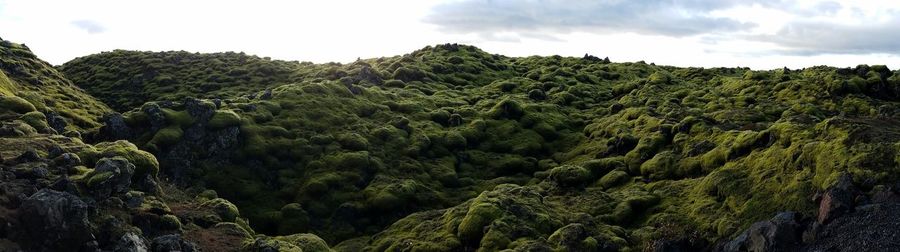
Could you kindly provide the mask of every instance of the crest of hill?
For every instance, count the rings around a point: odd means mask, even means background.
[[[210,98],[234,95],[253,90],[263,89],[274,84],[290,83],[297,80],[298,70],[311,63],[281,61],[234,52],[216,53],[194,53],[183,51],[153,52],[117,50],[77,58],[60,66],[60,70],[78,85],[119,111],[126,111],[150,101],[165,100],[180,100],[186,97],[199,97]]]

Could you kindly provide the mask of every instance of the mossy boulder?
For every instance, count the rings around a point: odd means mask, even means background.
[[[563,165],[554,168],[550,170],[549,176],[549,180],[553,181],[558,185],[565,187],[575,187],[582,186],[589,182],[591,178],[591,172],[581,166],[569,165]]]
[[[15,96],[0,96],[0,109],[21,114],[24,114],[29,112],[36,111],[35,106],[28,101],[22,98]]]
[[[39,132],[44,133],[56,132],[50,126],[47,121],[47,117],[43,113],[36,111],[30,111],[19,117],[19,119],[32,127]]]
[[[223,129],[229,127],[239,126],[242,122],[242,117],[232,110],[217,110],[206,124],[208,128],[215,129]]]
[[[236,218],[240,216],[240,212],[236,206],[227,200],[220,198],[215,198],[202,203],[201,206],[210,210],[216,214],[220,217],[222,221],[230,222],[234,222]]]
[[[598,185],[602,188],[607,189],[612,188],[617,186],[628,182],[631,178],[627,172],[619,170],[614,170],[601,177],[599,181],[598,180]]]
[[[135,166],[134,179],[142,179],[148,175],[156,178],[159,171],[159,163],[153,155],[145,151],[140,150],[133,144],[124,140],[98,143],[91,148],[86,148],[77,153],[86,164],[95,163],[101,159],[120,156],[126,159]]]

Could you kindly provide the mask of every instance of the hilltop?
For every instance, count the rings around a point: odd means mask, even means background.
[[[46,73],[95,108],[83,109],[89,120],[72,135],[85,145],[127,144],[158,161],[158,183],[176,198],[160,197],[170,205],[204,198],[203,206],[171,207],[160,215],[183,224],[166,232],[181,234],[202,247],[210,244],[190,239],[206,236],[221,226],[238,227],[248,234],[232,237],[243,250],[316,244],[317,249],[344,251],[552,251],[600,251],[670,249],[691,250],[753,248],[752,239],[774,239],[765,249],[849,247],[855,240],[835,245],[797,236],[832,237],[850,219],[883,214],[879,210],[851,211],[855,205],[895,204],[900,158],[900,74],[883,66],[825,67],[755,71],[744,68],[681,68],[643,63],[617,63],[597,57],[506,57],[461,44],[429,46],[405,55],[361,60],[347,64],[319,64],[279,61],[236,53],[139,52],[122,50],[81,57]],[[218,221],[204,220],[183,209],[199,209],[217,203]],[[766,236],[757,231],[768,226],[792,230]],[[155,241],[157,233],[145,232],[142,239]],[[92,197],[81,189],[72,194]]]

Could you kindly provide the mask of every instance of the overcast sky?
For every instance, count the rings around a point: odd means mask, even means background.
[[[900,68],[900,1],[890,0],[833,1],[829,0],[537,0],[414,0],[382,1],[364,0],[288,1],[158,0],[150,1],[0,0],[0,38],[28,45],[40,57],[54,64],[61,64],[76,57],[116,49],[145,50],[181,50],[205,52],[238,51],[279,59],[321,62],[348,62],[357,59],[404,54],[428,45],[451,42],[475,45],[489,52],[512,56],[549,55],[580,56],[586,53],[611,59],[617,62],[643,60],[660,64],[683,66],[748,66],[756,69],[795,68],[818,65],[853,66],[860,64],[887,64],[893,69]]]

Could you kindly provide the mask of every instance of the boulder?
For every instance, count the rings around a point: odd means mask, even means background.
[[[42,160],[42,159],[38,153],[34,150],[29,149],[24,152],[18,156],[14,159],[16,163],[21,163],[36,162]]]
[[[831,220],[841,215],[851,211],[855,207],[855,198],[861,194],[852,183],[852,180],[849,175],[845,174],[838,179],[837,183],[826,191],[822,196],[818,212],[818,223],[825,224]]]
[[[46,114],[47,121],[50,127],[57,131],[58,132],[64,132],[66,127],[68,124],[64,117],[60,116],[58,113],[54,112],[50,112]]]
[[[123,116],[119,113],[111,113],[103,116],[102,121],[104,125],[100,128],[97,137],[96,135],[97,140],[106,141],[129,139],[133,135],[131,128],[126,124]]]
[[[180,235],[174,234],[156,237],[151,243],[151,247],[150,251],[155,252],[168,252],[172,251],[191,252],[198,251],[197,247],[194,243],[184,240]]]
[[[161,108],[158,104],[152,103],[148,103],[141,107],[141,111],[146,115],[151,127],[150,126],[151,131],[157,131],[167,126],[168,123],[164,114]]]
[[[121,157],[116,157],[112,158],[104,158],[98,161],[93,171],[85,177],[87,186],[96,198],[101,199],[114,195],[126,193],[130,190],[131,181],[135,171],[135,166],[126,159]]]
[[[118,252],[148,252],[148,247],[141,236],[132,232],[128,232],[119,238],[114,245],[112,250]]]
[[[210,102],[205,102],[201,100],[193,98],[187,98],[184,102],[185,109],[192,118],[199,122],[207,122],[212,116],[215,112],[215,105]]]
[[[720,250],[725,251],[791,251],[802,245],[802,237],[804,226],[801,217],[798,213],[792,212],[782,212],[770,220],[755,223],[733,240],[725,244]]]
[[[17,240],[30,251],[71,251],[81,248],[94,239],[88,220],[88,205],[79,198],[73,194],[46,189],[42,189],[24,201],[19,210],[19,226],[14,228],[18,234]]]

